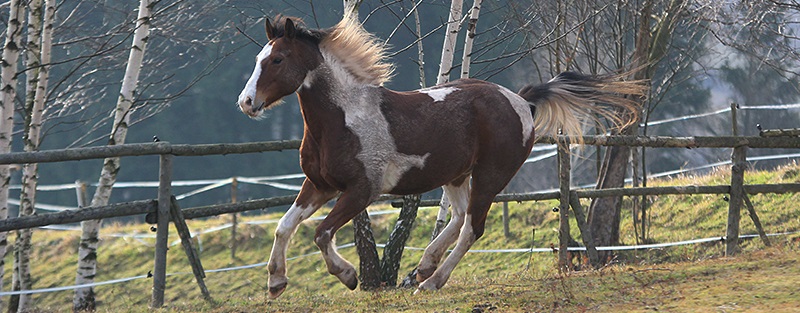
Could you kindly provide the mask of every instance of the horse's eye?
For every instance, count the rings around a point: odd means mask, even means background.
[[[282,58],[274,58],[272,62],[274,64],[280,64],[282,62]]]

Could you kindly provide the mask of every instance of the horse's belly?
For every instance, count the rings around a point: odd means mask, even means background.
[[[446,163],[438,162],[432,162],[426,163],[424,167],[416,168],[412,168],[402,173],[392,188],[384,190],[384,193],[402,195],[423,193],[435,189],[458,179],[463,179],[468,176],[471,166],[466,162],[459,162],[453,159],[453,162]]]

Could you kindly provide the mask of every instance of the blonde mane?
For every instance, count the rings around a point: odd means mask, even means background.
[[[319,46],[338,60],[347,71],[359,82],[375,85],[381,85],[390,80],[394,68],[393,64],[385,62],[387,51],[386,46],[372,34],[367,32],[354,16],[347,13],[340,22],[329,30],[328,34],[321,41]]]

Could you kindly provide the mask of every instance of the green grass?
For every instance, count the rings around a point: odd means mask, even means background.
[[[290,285],[280,300],[267,300],[265,287],[268,275],[264,267],[207,274],[206,281],[215,303],[203,302],[180,244],[172,246],[168,258],[167,273],[178,273],[168,277],[164,312],[207,312],[322,311],[346,312],[419,311],[456,312],[494,311],[511,312],[551,311],[563,312],[654,311],[686,312],[707,311],[762,311],[791,312],[800,306],[800,291],[796,283],[800,278],[800,235],[772,237],[774,247],[766,249],[759,239],[742,241],[742,254],[731,258],[723,257],[724,244],[719,242],[641,251],[620,252],[614,263],[598,271],[583,271],[560,274],[556,269],[556,256],[551,253],[468,253],[442,290],[414,295],[408,289],[391,289],[374,292],[350,291],[327,272],[319,254],[302,257],[288,261]],[[724,236],[728,204],[720,194],[694,196],[663,196],[651,198],[650,242],[664,242]],[[558,214],[551,211],[555,201],[510,203],[511,238],[504,238],[502,227],[502,210],[498,204],[489,214],[485,235],[475,244],[474,249],[528,248],[533,240],[536,247],[557,245]],[[239,225],[237,258],[230,258],[230,229],[201,235],[195,242],[202,245],[200,256],[206,270],[265,262],[268,258],[275,224]],[[34,288],[47,288],[74,284],[79,234],[71,232],[37,230],[34,234],[33,268]],[[135,240],[103,236],[101,240],[97,281],[144,275],[151,270],[154,251],[152,239]],[[96,287],[99,312],[146,312],[153,282],[149,279],[137,279],[129,282]],[[767,233],[800,230],[800,210],[795,208],[800,195],[752,195],[752,200]],[[767,172],[746,172],[745,179],[747,184],[794,182],[800,181],[800,166],[791,165]],[[71,312],[72,291],[35,294],[36,309],[43,312]],[[436,210],[421,210],[407,246],[425,247],[433,227]],[[300,226],[290,248],[289,257],[317,252],[312,240],[316,222],[308,222]],[[729,171],[722,170],[703,176],[685,176],[648,185],[703,185],[726,184]],[[397,216],[391,214],[372,218],[377,242],[385,242]],[[626,198],[622,213],[621,240],[623,244],[636,244],[631,221],[630,204]],[[149,233],[149,225],[106,225],[101,233]],[[197,231],[227,223],[229,216],[189,222],[190,229]],[[406,250],[399,274],[403,276],[415,266],[422,251]],[[337,235],[339,244],[353,242],[352,227],[346,226]],[[755,233],[755,229],[747,214],[742,212],[741,234]],[[342,255],[357,265],[358,258],[353,248],[341,249]],[[574,219],[571,226],[573,238],[580,238]],[[6,273],[11,273],[11,254],[6,257]],[[263,220],[279,217],[271,215],[243,220]],[[178,239],[173,229],[169,240]],[[7,274],[3,286],[11,285]]]

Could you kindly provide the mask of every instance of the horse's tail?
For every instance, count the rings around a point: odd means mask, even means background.
[[[560,134],[581,142],[583,124],[587,122],[594,122],[604,130],[608,127],[602,123],[602,118],[610,120],[609,128],[623,128],[637,121],[640,106],[635,99],[640,98],[645,94],[646,86],[640,81],[620,81],[620,76],[588,76],[572,72],[565,72],[558,75],[547,83],[534,86],[530,85],[524,87],[517,93],[533,105],[535,132],[538,136],[548,135],[554,137]]]

